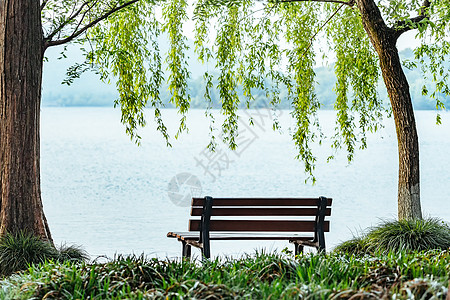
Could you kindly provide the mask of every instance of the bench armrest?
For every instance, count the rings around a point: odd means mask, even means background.
[[[213,202],[213,198],[209,196],[205,196],[205,202],[203,208],[203,212],[201,218],[199,243],[203,243],[203,250],[202,252],[205,258],[210,258],[210,222]]]
[[[317,242],[319,247],[318,248],[319,251],[324,251],[325,249],[325,245],[324,228],[323,228],[326,211],[327,203],[328,198],[321,196],[318,201],[318,208],[316,217],[315,222],[314,242]]]

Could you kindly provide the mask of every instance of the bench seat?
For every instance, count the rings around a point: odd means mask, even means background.
[[[313,242],[314,236],[307,236],[298,234],[280,233],[253,232],[252,232],[210,232],[210,240],[283,240],[296,241],[294,240],[304,241],[309,240]],[[176,238],[181,241],[198,240],[200,236],[200,232],[169,232],[166,237]]]
[[[313,247],[320,251],[325,251],[325,241],[324,232],[330,232],[330,223],[325,218],[331,215],[331,209],[332,199],[324,197],[314,198],[213,198],[208,196],[204,198],[192,198],[190,218],[188,225],[188,231],[174,231],[167,234],[168,238],[175,238],[182,243],[182,257],[191,257],[191,246],[201,249],[203,258],[210,258],[210,240],[284,240],[294,244],[296,255],[303,251],[303,246]]]

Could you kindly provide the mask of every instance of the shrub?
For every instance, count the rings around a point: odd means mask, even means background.
[[[352,254],[357,255],[363,255],[368,253],[373,255],[377,253],[386,254],[390,252],[409,251],[446,250],[450,249],[450,227],[444,222],[436,218],[429,218],[427,219],[405,220],[386,221],[376,226],[371,228],[363,235],[342,243],[334,249],[335,252]]]
[[[371,229],[367,235],[367,241],[372,252],[388,253],[390,251],[414,251],[437,250],[446,250],[450,248],[450,229],[446,223],[436,218],[430,218],[428,219],[405,220],[393,221],[387,221]]]
[[[0,275],[6,276],[18,271],[22,271],[28,268],[32,264],[39,264],[51,260],[60,262],[65,261],[86,261],[88,258],[87,253],[78,246],[71,246],[63,245],[58,249],[51,244],[30,233],[22,231],[14,234],[8,233],[0,237]]]
[[[62,244],[58,249],[59,254],[58,257],[58,261],[74,261],[83,262],[88,260],[89,256],[85,250],[80,246],[76,245],[72,245]]]
[[[58,251],[49,243],[40,239],[32,234],[24,232],[20,232],[16,234],[12,234],[8,233],[0,238],[0,273],[3,275],[7,275],[20,270],[25,270],[29,265],[33,263],[35,264],[42,263],[49,259],[56,259],[58,256]]]
[[[350,240],[343,242],[334,248],[334,252],[345,253],[355,255],[362,255],[367,253],[369,249],[369,245],[366,238],[365,237],[361,237],[355,236]]]

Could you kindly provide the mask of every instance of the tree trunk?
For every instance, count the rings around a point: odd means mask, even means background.
[[[399,157],[398,205],[398,217],[400,220],[405,219],[422,219],[420,200],[419,163],[419,146],[414,114],[409,88],[408,82],[402,68],[396,45],[397,39],[394,30],[386,26],[383,20],[380,12],[373,0],[357,0],[356,2],[361,15],[364,27],[379,57],[382,74],[390,100],[396,127]]]
[[[0,235],[10,232],[27,231],[39,236],[44,239],[52,241],[50,233],[43,209],[40,186],[40,108],[43,56],[42,31],[40,9],[40,1],[32,0],[0,0],[0,7],[0,154],[1,158],[0,171],[0,183],[1,187],[0,202]]]

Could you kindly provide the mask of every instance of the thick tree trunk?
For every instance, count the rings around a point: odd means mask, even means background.
[[[0,160],[0,181],[1,187],[0,202],[0,234],[7,232],[29,231],[47,240],[52,241],[47,222],[43,210],[40,187],[40,107],[43,57],[42,31],[40,15],[40,1],[32,0],[0,0],[0,7]]]
[[[357,0],[356,2],[361,14],[364,27],[369,36],[372,43],[379,56],[381,71],[387,89],[391,104],[395,122],[398,142],[399,162],[398,201],[398,215],[399,219],[418,219],[422,218],[420,199],[419,168],[419,149],[418,138],[409,87],[407,80],[402,68],[396,45],[397,38],[394,31],[385,25],[380,12],[373,0]]]

